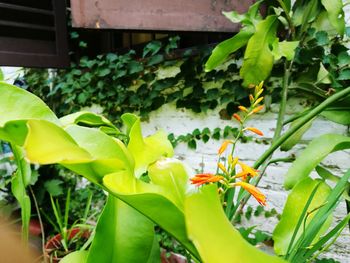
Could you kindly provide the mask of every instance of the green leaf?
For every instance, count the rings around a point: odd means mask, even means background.
[[[158,131],[158,132],[152,135],[145,138],[142,137],[141,127],[141,123],[139,118],[132,114],[124,114],[122,117],[123,122],[127,127],[127,132],[129,136],[129,142],[127,148],[131,153],[135,160],[135,173],[137,177],[144,173],[147,169],[148,165],[154,162],[163,156],[166,157],[171,157],[174,152],[171,144],[167,137],[166,133],[162,131]]]
[[[312,170],[329,154],[333,152],[350,148],[350,138],[342,135],[334,134],[325,134],[311,141],[311,142],[301,154],[297,158],[289,169],[285,177],[284,186],[286,189],[290,189],[296,185],[300,181],[308,177]]]
[[[4,81],[4,74],[2,70],[1,69],[0,67],[0,81]]]
[[[70,253],[60,260],[60,263],[86,263],[88,254],[88,251],[80,250],[79,251],[75,251],[71,253]]]
[[[174,196],[165,188],[155,184],[146,183],[136,178],[132,174],[122,171],[117,173],[106,175],[103,179],[103,185],[114,195],[156,223],[185,246],[192,254],[198,257],[196,250],[193,245],[189,240],[186,233],[184,220],[183,207],[176,206],[172,200]]]
[[[227,59],[230,54],[236,51],[245,45],[253,34],[254,30],[253,32],[251,29],[246,28],[244,29],[243,29],[233,37],[222,42],[217,45],[212,52],[212,53],[205,65],[205,71],[208,71],[207,72],[212,70],[221,64]]]
[[[160,251],[158,246],[158,255],[152,252],[155,233],[154,232],[154,224],[148,219],[131,207],[126,204],[122,201],[110,195],[96,226],[96,232],[87,259],[87,263],[93,263],[97,262],[101,263],[120,262],[147,262],[150,255],[154,255],[150,262],[160,262]]]
[[[299,129],[282,144],[280,148],[283,151],[288,151],[294,147],[302,138],[303,135],[309,130],[312,125],[314,119],[312,119],[304,125]],[[298,118],[297,120],[293,121],[291,125],[291,127],[293,127],[299,123],[299,122]]]
[[[340,35],[343,35],[345,30],[345,17],[343,9],[343,4],[342,0],[321,0],[322,5],[324,6],[327,11],[329,20],[332,25],[337,31]]]
[[[289,194],[281,216],[281,219],[274,230],[273,235],[274,245],[274,249],[277,255],[285,255],[290,244],[293,234],[301,216],[305,206],[312,192],[318,184],[320,184],[317,189],[310,204],[307,209],[307,211],[311,211],[319,206],[323,205],[331,190],[328,185],[319,180],[313,180],[309,178],[306,178],[295,186],[290,194]],[[302,235],[303,227],[300,226],[294,240],[297,240]],[[317,238],[329,227],[330,219],[323,229],[321,229],[316,238]],[[306,222],[307,226],[315,213],[311,213]],[[304,219],[304,215],[302,219]]]
[[[272,45],[276,38],[276,30],[278,22],[277,16],[271,15],[257,25],[256,31],[253,36],[249,39],[245,53],[242,67],[240,71],[240,75],[244,80],[243,86],[247,86],[251,84],[257,84],[264,80],[269,76],[273,66],[274,61],[274,57],[271,51],[269,46]]]
[[[159,52],[160,48],[161,50],[162,43],[159,41],[153,41],[149,43],[145,46],[145,47],[143,51],[143,58],[147,56],[148,55],[152,56]]]
[[[276,38],[273,44],[272,55],[273,53],[274,59],[274,60],[278,60],[282,57],[286,57],[288,59],[286,60],[291,60],[294,58],[295,50],[298,46],[299,45],[299,41],[285,41],[279,42],[277,38]]]
[[[231,22],[236,23],[240,23],[245,26],[255,26],[261,19],[261,17],[259,13],[259,8],[263,1],[256,1],[255,3],[250,6],[247,12],[243,14],[239,14],[239,13],[235,11],[227,12],[223,12],[223,15],[231,21]]]
[[[20,147],[13,145],[12,148],[17,165],[17,169],[11,180],[11,190],[14,196],[18,202],[21,208],[22,230],[22,234],[23,240],[28,241],[29,233],[29,225],[31,214],[31,202],[29,197],[26,192],[26,187],[29,185],[31,176],[31,170],[30,165],[25,159],[23,150]]]
[[[57,179],[53,179],[45,182],[44,185],[45,188],[51,196],[55,197],[56,196],[63,194],[63,187],[60,185],[64,182],[62,181]]]
[[[99,127],[104,126],[112,128],[116,130],[117,131],[119,131],[108,119],[101,115],[86,111],[82,111],[67,115],[59,119],[63,127],[73,124],[90,127]]]
[[[153,183],[161,186],[169,192],[172,196],[172,201],[179,207],[183,207],[184,198],[187,190],[189,179],[189,175],[187,169],[181,161],[174,159],[166,158],[168,159],[162,159],[156,162],[149,167],[148,171],[148,175]]]
[[[92,156],[91,160],[83,162],[64,163],[64,166],[79,174],[83,175],[91,181],[96,183],[100,183],[104,175],[122,170],[134,171],[134,160],[124,144],[119,140],[109,136],[99,130],[93,128],[89,128],[72,125],[65,130],[75,140],[78,145]]]
[[[350,110],[344,110],[338,109],[340,110],[327,110],[322,112],[321,115],[329,120],[333,121],[333,122],[345,125],[350,125]]]
[[[339,74],[338,78],[336,79],[339,80],[349,80],[350,78],[350,69],[343,69]]]
[[[43,101],[34,95],[24,90],[13,85],[7,84],[0,81],[0,117],[0,127],[9,121],[31,119],[41,119],[49,121],[58,124],[59,122],[55,115]]]
[[[266,254],[248,243],[232,225],[228,220],[222,208],[217,191],[217,187],[212,185],[202,187],[199,191],[188,196],[185,201],[185,214],[187,231],[190,238],[197,248],[203,262],[210,263],[242,262],[246,263],[267,262],[271,263],[276,262],[284,262],[282,259]]]
[[[319,71],[317,77],[317,83],[328,84],[332,83],[331,82],[330,75],[328,71],[321,62],[320,65]]]
[[[72,137],[61,128],[53,123],[42,120],[27,120],[28,134],[24,146],[27,159],[33,163],[44,164],[61,163],[78,162],[82,162],[91,160],[91,155],[83,149],[79,147]]]

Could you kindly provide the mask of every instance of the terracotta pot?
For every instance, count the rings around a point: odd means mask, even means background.
[[[171,252],[169,257],[166,256],[166,251],[164,250],[162,250],[161,255],[161,263],[186,263],[188,262],[186,258],[183,256],[182,255]]]
[[[52,252],[61,248],[62,248],[61,240],[62,240],[61,234],[57,234],[46,242],[44,255],[46,259],[45,263],[46,262],[58,263],[62,258],[52,256],[52,260],[50,261],[51,256]],[[77,236],[79,233],[83,239],[84,238],[88,239],[91,233],[87,230],[83,230],[80,228],[74,228],[70,230],[70,233],[68,237],[68,240],[70,240]],[[68,253],[69,253],[73,251],[69,251]]]

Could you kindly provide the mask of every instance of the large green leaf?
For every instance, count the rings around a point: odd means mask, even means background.
[[[107,175],[103,179],[104,186],[114,195],[122,200],[129,205],[134,208],[160,226],[185,246],[192,254],[196,255],[197,253],[192,243],[188,240],[186,232],[183,212],[183,208],[177,207],[174,203],[172,194],[167,189],[155,184],[146,183],[136,178],[131,174],[124,171]]]
[[[18,202],[21,208],[22,230],[22,235],[24,240],[28,241],[29,231],[29,225],[31,213],[31,202],[29,197],[26,192],[26,187],[29,185],[31,177],[31,171],[30,164],[26,160],[22,149],[18,146],[12,145],[12,150],[14,154],[17,164],[17,169],[11,180],[11,190],[14,196]]]
[[[184,198],[187,191],[188,186],[189,182],[189,173],[184,165],[181,161],[175,159],[171,159],[167,158],[158,161],[149,167],[148,171],[148,175],[151,179],[152,183],[163,187],[169,192],[167,193],[172,195],[171,200],[179,207],[183,207]]]
[[[140,118],[132,114],[124,114],[122,117],[123,122],[127,127],[127,131],[129,138],[129,142],[127,148],[131,153],[134,158],[135,162],[135,175],[138,177],[142,175],[147,169],[149,164],[153,163],[161,157],[169,157],[173,156],[174,151],[172,146],[165,132],[159,131],[152,135],[145,138],[144,139],[142,135]]]
[[[297,158],[289,169],[285,177],[284,186],[286,189],[290,189],[296,185],[300,181],[308,177],[312,170],[329,154],[333,152],[341,150],[350,148],[350,138],[342,135],[336,134],[325,134],[311,141],[311,142],[303,152]]]
[[[86,162],[92,159],[91,155],[86,151],[78,146],[71,136],[60,127],[50,122],[43,120],[27,120],[28,134],[25,141],[24,148],[26,152],[26,156],[30,162],[41,164]]]
[[[340,109],[338,110],[327,110],[322,112],[321,115],[329,120],[330,120],[337,123],[345,125],[350,125],[350,110],[344,110]]]
[[[115,129],[117,132],[118,130],[108,119],[101,115],[86,111],[82,111],[67,115],[59,119],[63,127],[73,124],[90,127],[97,127],[106,126]]]
[[[80,250],[79,251],[75,251],[65,256],[60,262],[61,263],[86,263],[87,258],[88,254],[88,251]]]
[[[228,18],[231,22],[236,23],[240,23],[244,26],[255,26],[260,20],[261,22],[261,16],[259,13],[259,8],[261,4],[263,1],[261,0],[256,2],[250,6],[247,12],[243,14],[239,14],[238,12],[234,10],[229,12],[223,12],[223,13],[227,19]]]
[[[252,28],[251,27],[249,28],[245,28],[241,30],[241,31],[231,38],[224,41],[218,44],[213,50],[211,55],[205,65],[205,71],[208,71],[207,72],[212,70],[221,64],[227,59],[230,54],[236,51],[246,45],[251,36],[252,36],[254,32]]]
[[[274,248],[277,255],[284,255],[286,254],[294,232],[304,208],[312,192],[317,185],[320,184],[317,189],[315,194],[307,210],[310,211],[323,205],[331,190],[328,185],[319,180],[313,180],[308,177],[297,184],[289,195],[286,203],[283,210],[280,221],[277,225],[273,232]],[[297,240],[301,235],[303,231],[303,226],[299,228],[294,240]],[[331,221],[329,220],[322,230],[318,233],[318,237],[328,228]],[[315,213],[312,213],[308,218],[305,225],[308,225],[310,221],[313,217]]]
[[[87,263],[93,263],[97,262],[102,263],[146,262],[152,260],[149,262],[160,262],[160,251],[159,247],[153,247],[154,239],[155,235],[154,230],[154,224],[148,219],[134,209],[123,202],[112,196],[109,196],[106,204],[96,227],[96,233],[88,255]],[[158,253],[153,253],[152,249],[157,250]],[[150,255],[153,257],[150,259]]]
[[[64,166],[94,182],[101,183],[104,175],[122,170],[126,170],[133,171],[134,167],[134,160],[124,144],[119,140],[107,135],[101,131],[94,128],[81,127],[76,125],[71,125],[66,128],[67,133],[71,136],[79,146],[85,150],[92,156],[92,160],[88,162],[64,164]]]
[[[272,69],[274,61],[274,57],[270,49],[272,45],[276,38],[276,30],[278,23],[277,16],[271,15],[257,25],[256,31],[253,36],[249,39],[245,53],[244,58],[243,64],[240,73],[241,76],[244,80],[244,85],[247,86],[251,84],[257,84],[266,79],[269,75]]]
[[[322,5],[324,6],[327,11],[329,20],[332,25],[337,31],[340,35],[343,35],[345,30],[345,17],[343,9],[343,4],[342,0],[321,0]]]
[[[24,90],[13,85],[8,84],[0,81],[0,127],[4,125],[7,121],[30,119],[40,119],[49,121],[58,124],[59,122],[55,115],[43,101],[34,95]]]
[[[222,208],[217,192],[217,188],[213,185],[209,185],[204,187],[196,193],[188,196],[185,202],[185,214],[187,231],[190,238],[197,248],[203,262],[208,263],[222,263],[233,262],[237,263],[278,262],[284,262],[282,259],[266,254],[248,243],[232,225],[228,220]]]
[[[309,130],[312,125],[314,119],[312,119],[304,125],[291,136],[281,145],[280,149],[283,151],[288,151],[296,145],[302,138],[306,131],[307,132]],[[291,125],[291,127],[292,127],[296,126],[299,122],[298,118],[297,120],[293,121]]]

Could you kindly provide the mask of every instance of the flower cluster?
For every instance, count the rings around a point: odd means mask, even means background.
[[[259,85],[255,86],[254,93],[249,95],[250,103],[250,107],[239,106],[238,109],[240,110],[239,114],[235,113],[232,117],[241,125],[237,137],[233,140],[225,140],[218,150],[219,161],[216,173],[204,173],[198,174],[191,179],[192,184],[199,186],[210,183],[219,183],[220,187],[220,193],[224,195],[230,189],[236,187],[241,187],[248,192],[262,205],[266,206],[266,197],[261,191],[251,184],[249,184],[249,179],[253,177],[259,176],[259,172],[253,168],[241,161],[240,161],[238,157],[234,157],[235,147],[237,142],[244,132],[252,132],[260,136],[263,136],[263,132],[254,127],[246,127],[245,124],[249,117],[263,109],[263,105],[259,105],[263,100],[262,94],[263,90],[263,81]],[[229,146],[231,146],[231,151],[228,155],[224,164],[220,161],[223,154],[228,150]],[[239,170],[235,168],[239,166]]]

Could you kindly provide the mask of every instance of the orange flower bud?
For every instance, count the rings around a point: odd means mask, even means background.
[[[249,114],[250,115],[254,114],[262,110],[264,107],[265,106],[261,105],[257,107],[252,110]]]
[[[218,163],[218,166],[221,171],[228,175],[228,172],[226,168],[222,163]]]
[[[255,100],[252,94],[249,94],[249,99],[251,104],[253,104],[254,100]]]
[[[234,143],[230,140],[225,140],[220,147],[218,151],[218,154],[221,155],[227,148],[229,144]]]
[[[242,106],[238,106],[239,110],[246,112],[248,112],[248,109],[246,107]]]
[[[259,98],[254,102],[253,107],[257,106],[264,98],[265,97],[261,97]]]
[[[248,130],[260,136],[263,136],[263,132],[258,129],[254,127],[247,127],[243,130]]]
[[[241,123],[242,121],[239,115],[235,113],[234,115],[233,113],[233,116],[237,121]]]

